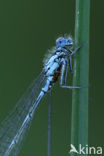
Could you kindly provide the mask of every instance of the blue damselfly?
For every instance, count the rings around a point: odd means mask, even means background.
[[[73,46],[73,39],[69,36],[67,37],[61,37],[56,40],[56,45],[51,51],[50,55],[46,58],[42,71],[38,77],[32,83],[13,109],[3,122],[1,123],[0,128],[0,156],[9,156],[14,155],[12,156],[17,156],[20,150],[21,145],[26,133],[30,126],[36,109],[39,103],[44,96],[46,94],[51,91],[51,89],[58,79],[59,76],[60,78],[60,87],[69,89],[76,88],[81,88],[77,86],[67,86],[66,83],[68,67],[69,64],[70,71],[72,74],[71,56],[75,54],[77,50],[79,50],[81,46],[77,47],[74,51],[72,50]],[[50,148],[50,146],[47,147]]]

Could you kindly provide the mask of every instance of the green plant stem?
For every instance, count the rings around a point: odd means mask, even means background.
[[[76,9],[75,16],[76,14],[75,21],[75,45],[76,47],[83,43],[85,43],[85,44],[76,54],[74,58],[74,67],[73,72],[74,70],[73,81],[73,86],[88,86],[89,82],[88,83],[89,77],[89,31],[90,5],[90,0],[76,0]],[[89,87],[85,88],[77,89],[73,89],[72,96],[72,117],[71,142],[76,148],[79,152],[79,144],[80,144],[85,147],[87,144],[88,146],[88,91]],[[78,156],[78,154],[74,153],[71,153],[71,156]],[[81,156],[84,154],[82,153],[79,155]],[[83,155],[87,156],[87,154],[85,154]]]

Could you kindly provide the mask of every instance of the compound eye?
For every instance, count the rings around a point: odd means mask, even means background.
[[[66,41],[69,43],[70,43],[70,40]]]

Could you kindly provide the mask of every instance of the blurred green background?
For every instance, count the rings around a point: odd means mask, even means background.
[[[40,73],[43,66],[42,62],[45,54],[48,49],[55,45],[55,39],[61,35],[66,33],[74,36],[75,4],[75,0],[55,0],[51,1],[45,0],[46,1],[39,0],[31,1],[23,0],[13,0],[5,1],[1,0],[0,3],[0,122],[4,119],[6,115],[13,107],[19,99],[34,78]],[[90,79],[89,110],[89,146],[104,146],[104,96],[103,98],[104,91],[104,81],[104,75],[103,71],[104,63],[103,59],[104,55],[103,49],[104,27],[104,23],[103,19],[104,13],[104,1],[92,0],[91,3],[90,33]],[[71,121],[71,96],[72,94],[70,90],[62,89],[60,88],[58,82],[52,90],[52,133],[52,156],[67,156],[70,149],[70,145]],[[47,156],[47,134],[48,112],[48,96],[46,96],[41,102],[40,106],[38,110],[35,115],[29,134],[24,143],[24,145],[19,155],[20,156],[36,156]]]

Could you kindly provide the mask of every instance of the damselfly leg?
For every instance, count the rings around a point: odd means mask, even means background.
[[[65,68],[65,72],[64,70],[65,75],[64,76],[64,80],[62,80],[62,77],[59,79],[64,82],[63,83],[65,86],[66,83],[68,70],[68,61],[66,59],[65,63],[66,61],[65,66],[66,64]]]
[[[73,51],[70,49],[68,50],[71,52],[71,56],[75,54],[80,48],[84,46],[85,43],[84,43],[79,46]]]
[[[60,82],[60,86],[61,88],[74,89],[86,88],[86,86],[67,86],[66,84],[67,74],[66,74],[68,70],[67,65],[67,60],[63,60],[63,62],[61,70]],[[64,84],[63,82],[64,80]]]
[[[72,65],[71,61],[71,57],[69,57],[69,66],[71,74],[73,74]]]
[[[69,67],[70,69],[71,74],[73,74],[72,65],[71,60],[71,56],[75,54],[80,48],[84,46],[84,44],[81,44],[81,45],[77,47],[74,51],[69,48],[70,49],[66,49],[70,52],[72,53],[70,54],[68,54]],[[66,51],[66,53],[67,53],[67,52]]]

